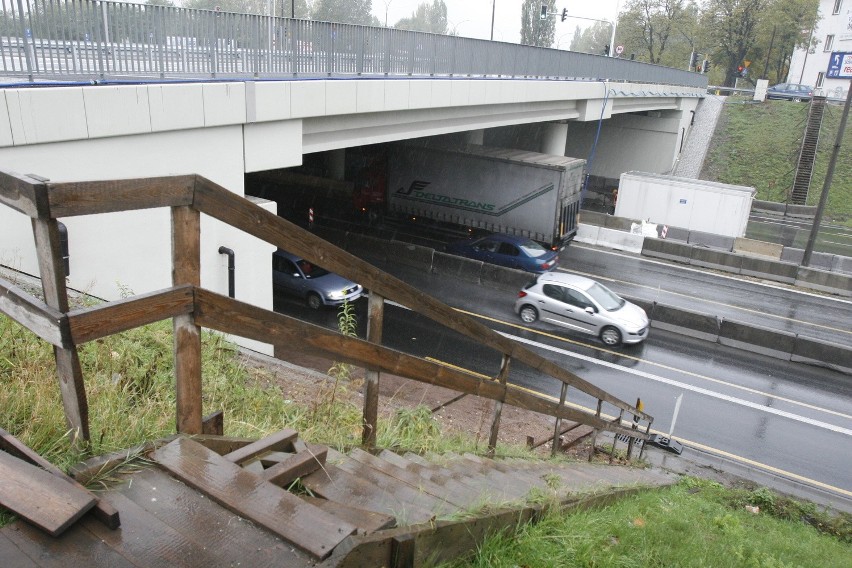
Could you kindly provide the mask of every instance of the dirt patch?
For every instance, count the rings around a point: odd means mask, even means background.
[[[379,381],[380,410],[381,416],[390,416],[397,408],[423,405],[436,410],[434,416],[439,420],[443,433],[461,432],[474,437],[485,447],[489,436],[495,405],[493,401],[469,395],[460,398],[458,392],[441,387],[429,385],[394,375],[382,373]],[[246,352],[243,356],[247,365],[261,366],[270,373],[286,397],[299,401],[315,400],[331,380],[326,374],[334,362],[324,358],[308,355],[278,346],[275,359]],[[530,437],[537,444],[553,436],[554,419],[537,413],[506,405],[502,408],[498,439],[501,443],[525,445]],[[364,374],[363,369],[355,369],[352,373],[353,388],[346,390],[348,401],[360,407],[363,403],[362,389]],[[589,447],[587,443],[580,443],[568,451],[576,457],[588,456]],[[588,427],[583,426],[562,437],[566,442],[591,431]],[[547,442],[535,450],[543,456],[549,455],[551,446]],[[563,421],[563,429],[574,424],[569,421]]]

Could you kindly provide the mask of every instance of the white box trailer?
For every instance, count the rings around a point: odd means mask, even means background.
[[[455,148],[448,148],[394,144],[388,154],[387,206],[390,213],[427,218],[436,221],[495,232],[524,236],[557,248],[567,245],[575,237],[585,160],[576,158],[510,149],[471,145]]]
[[[648,221],[664,225],[736,238],[744,236],[756,188],[707,181],[634,171],[621,174],[614,216]]]

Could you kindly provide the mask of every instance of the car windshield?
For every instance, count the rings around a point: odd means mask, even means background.
[[[300,269],[303,273],[307,279],[316,278],[326,275],[329,272],[324,269],[307,261],[302,259],[298,261],[298,265]]]
[[[540,257],[547,254],[548,250],[538,243],[534,241],[530,240],[528,241],[519,243],[519,248],[523,250],[528,256],[535,258]]]
[[[622,307],[627,302],[604,286],[598,283],[595,283],[586,291],[601,307],[607,311],[614,311]]]

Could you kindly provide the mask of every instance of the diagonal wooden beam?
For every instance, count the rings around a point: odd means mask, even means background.
[[[132,179],[59,183],[48,183],[51,215],[55,218],[162,207],[186,206],[192,204],[195,181],[194,175]]]
[[[67,347],[67,338],[63,338],[61,331],[62,321],[65,315],[25,292],[7,280],[0,278],[0,311],[19,323],[44,340],[58,347]]]

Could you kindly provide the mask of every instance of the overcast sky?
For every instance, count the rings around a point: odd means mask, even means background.
[[[448,26],[450,31],[454,30],[461,36],[482,39],[490,39],[491,35],[492,3],[496,2],[494,14],[494,40],[514,43],[518,43],[520,38],[522,0],[444,0],[448,11]],[[569,17],[565,22],[561,21],[562,8],[568,8],[568,16],[573,16],[611,21],[615,17],[617,0],[598,0],[594,2],[586,2],[581,5],[577,1],[557,0],[556,5],[557,14],[554,40],[564,49],[569,44],[575,28],[578,24],[584,28],[596,22]],[[391,26],[402,18],[410,17],[420,3],[427,3],[427,0],[372,0],[373,13],[381,23],[385,23],[385,15],[387,9],[387,23]]]

